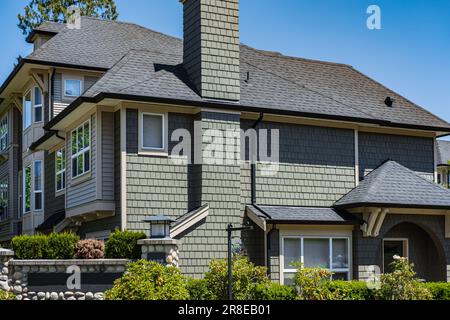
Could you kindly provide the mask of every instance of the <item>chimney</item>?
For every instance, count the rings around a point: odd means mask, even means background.
[[[203,98],[236,101],[240,100],[240,52],[239,29],[239,13],[238,0],[179,0],[183,5],[184,44],[183,53],[183,64],[191,80]]]

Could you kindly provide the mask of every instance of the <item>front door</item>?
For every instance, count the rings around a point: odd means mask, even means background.
[[[384,240],[383,243],[384,243],[383,247],[384,267],[384,273],[390,272],[392,271],[390,265],[394,260],[394,256],[396,255],[402,257],[407,257],[407,255],[405,251],[405,241],[403,240]]]

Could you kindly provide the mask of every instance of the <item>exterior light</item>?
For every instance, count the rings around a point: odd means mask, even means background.
[[[143,221],[146,222],[150,223],[150,238],[153,239],[157,239],[170,238],[170,224],[176,220],[163,215],[159,215],[157,216],[151,216],[144,219]]]

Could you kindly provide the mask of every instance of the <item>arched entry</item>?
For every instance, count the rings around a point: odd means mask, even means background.
[[[383,267],[387,268],[387,265],[393,254],[399,254],[408,257],[409,261],[414,263],[414,268],[420,278],[428,282],[433,281],[446,281],[446,267],[444,251],[440,243],[421,227],[412,223],[403,222],[391,228],[383,237],[382,253]]]

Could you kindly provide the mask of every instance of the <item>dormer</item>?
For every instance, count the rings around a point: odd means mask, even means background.
[[[32,30],[26,39],[27,42],[34,45],[34,51],[35,51],[48,41],[62,30],[66,25],[54,22],[44,22],[44,23]]]

